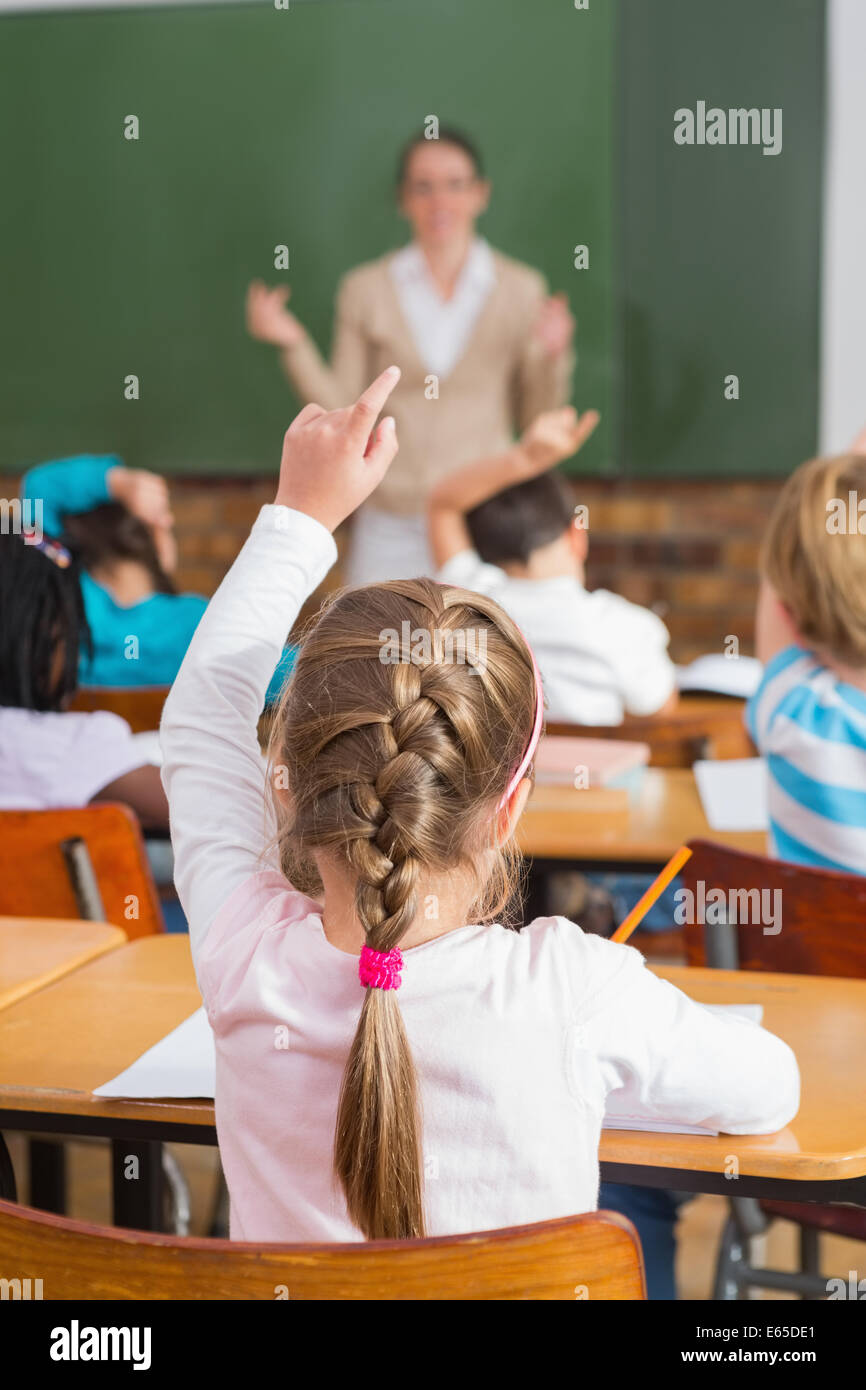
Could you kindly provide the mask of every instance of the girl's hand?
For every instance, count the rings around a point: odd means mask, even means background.
[[[543,303],[535,327],[535,336],[541,343],[550,357],[557,357],[569,348],[575,331],[576,321],[569,311],[568,300],[563,292],[547,298]]]
[[[533,475],[541,474],[578,451],[596,427],[601,416],[594,410],[586,411],[580,418],[572,406],[539,414],[521,436],[520,447]]]
[[[281,286],[270,289],[261,281],[255,280],[248,287],[246,302],[246,322],[248,331],[255,339],[283,348],[290,347],[299,342],[304,335],[304,329],[296,317],[285,307],[291,292],[289,286]]]
[[[387,417],[376,426],[377,417],[400,377],[399,367],[391,366],[365,390],[353,406],[329,412],[314,404],[307,405],[294,420],[284,437],[279,484],[275,502],[308,514],[332,531],[369,496],[380,482],[397,452],[398,444],[393,418]]]
[[[107,486],[112,497],[123,505],[146,525],[152,528],[170,528],[173,524],[167,484],[161,476],[148,471],[123,467],[113,467],[107,473]]]

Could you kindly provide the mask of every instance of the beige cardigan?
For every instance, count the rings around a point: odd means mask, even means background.
[[[451,372],[440,380],[438,400],[425,398],[430,374],[421,360],[402,311],[389,266],[392,253],[358,267],[342,278],[337,295],[332,361],[329,367],[309,335],[282,353],[283,366],[300,399],[332,409],[349,404],[377,374],[395,362],[403,373],[386,407],[398,426],[399,453],[375,495],[374,505],[398,515],[419,514],[432,483],[466,462],[505,449],[538,412],[568,402],[574,355],[567,351],[553,360],[534,338],[533,328],[548,289],[543,277],[532,268],[494,251],[495,282],[477,319],[466,351]]]

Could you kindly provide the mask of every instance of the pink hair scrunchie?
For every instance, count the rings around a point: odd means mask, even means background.
[[[396,989],[401,985],[401,972],[403,965],[402,952],[396,947],[387,952],[379,952],[364,944],[361,950],[359,964],[359,979],[362,986],[373,988]]]

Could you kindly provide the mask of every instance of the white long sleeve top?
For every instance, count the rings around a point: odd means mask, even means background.
[[[363,1239],[349,1219],[331,1159],[340,1083],[363,998],[357,958],[332,947],[324,933],[320,905],[295,891],[266,847],[272,834],[256,726],[266,688],[297,610],[336,558],[332,536],[313,519],[283,507],[265,506],[194,635],[164,711],[161,734],[178,892],[189,921],[193,957],[216,1044],[216,1122],[231,1203],[233,1237],[253,1241],[350,1241]],[[784,1127],[797,1112],[800,1077],[788,1045],[746,1019],[713,1014],[649,971],[637,950],[588,935],[564,918],[543,918],[518,931],[471,923],[405,952],[400,1003],[419,1078],[422,1113],[426,1221],[431,1235],[497,1228],[592,1210],[597,1206],[599,1137],[606,1105],[623,1115],[714,1127],[730,1133],[767,1133]]]

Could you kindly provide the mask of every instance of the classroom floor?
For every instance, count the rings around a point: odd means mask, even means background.
[[[726,1214],[726,1201],[722,1197],[700,1196],[685,1205],[678,1230],[677,1282],[681,1300],[706,1300],[710,1294],[719,1235]],[[67,1148],[68,1210],[73,1217],[101,1224],[110,1222],[109,1151],[105,1143],[70,1143]],[[217,1155],[215,1149],[188,1145],[168,1146],[184,1171],[191,1192],[191,1235],[206,1235],[217,1190]],[[754,1253],[756,1262],[775,1269],[796,1270],[797,1238],[795,1226],[777,1220]],[[822,1270],[827,1277],[848,1275],[849,1270],[863,1267],[862,1243],[826,1235],[821,1242]],[[7,1142],[16,1173],[21,1201],[26,1199],[26,1177],[25,1144],[21,1135],[7,1134]],[[783,1299],[794,1296],[770,1291],[755,1291],[754,1298]]]

